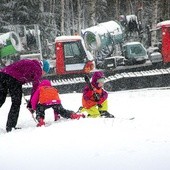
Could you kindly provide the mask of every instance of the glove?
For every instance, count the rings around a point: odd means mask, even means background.
[[[32,108],[31,103],[32,102],[28,101],[27,108],[32,114],[36,111],[33,109]]]
[[[106,99],[102,97],[101,97],[99,101],[97,102],[100,106]]]
[[[32,107],[30,100],[26,100],[27,104],[27,108],[31,113],[32,115],[35,111]]]
[[[102,108],[102,105],[101,104],[97,104],[98,107],[101,108]]]
[[[27,108],[31,113],[32,115],[35,111],[35,110],[31,108],[27,107]]]
[[[29,100],[25,102],[27,102],[27,108],[32,108],[31,103]]]
[[[95,102],[101,101],[100,100],[100,94],[98,93],[94,93],[93,96]]]

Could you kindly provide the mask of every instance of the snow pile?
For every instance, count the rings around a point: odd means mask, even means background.
[[[48,169],[53,170],[76,170],[74,169],[89,170],[99,169],[102,170],[120,170],[124,169],[133,170],[166,170],[170,169],[169,156],[170,158],[170,113],[169,108],[170,94],[170,90],[166,89],[162,90],[141,90],[121,92],[115,92],[109,93],[109,111],[116,116],[116,119],[93,119],[67,120],[63,119],[56,122],[47,127],[37,128],[30,114],[25,108],[24,99],[21,108],[20,116],[17,125],[23,127],[23,129],[14,131],[10,133],[6,133],[4,130],[10,103],[9,97],[1,109],[0,120],[0,170],[9,170],[13,169],[18,170],[39,170],[37,169],[46,170]],[[75,94],[64,94],[60,96],[65,107],[76,111],[81,104],[81,94],[73,93]],[[53,121],[53,112],[49,109],[46,113],[46,121],[48,125]],[[132,117],[136,118],[132,120],[128,119]]]

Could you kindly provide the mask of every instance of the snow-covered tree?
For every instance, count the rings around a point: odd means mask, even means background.
[[[152,1],[144,0],[68,0],[30,0],[0,0],[0,32],[4,32],[8,30],[3,26],[20,24],[24,25],[35,24],[39,24],[41,30],[43,34],[43,39],[49,39],[49,41],[53,41],[56,36],[60,34],[68,35],[77,33],[80,34],[82,29],[95,25],[99,23],[104,22],[111,20],[119,20],[119,15],[126,15],[133,14],[137,15],[139,19],[142,23],[142,27],[145,28],[147,24],[151,26],[149,27],[154,27],[157,22],[170,18],[170,0],[150,0]]]

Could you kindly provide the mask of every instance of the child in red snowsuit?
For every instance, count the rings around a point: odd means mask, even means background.
[[[85,117],[84,116],[83,114],[77,114],[70,110],[67,110],[62,106],[58,91],[56,88],[52,87],[50,81],[48,80],[43,80],[38,87],[31,99],[31,103],[33,111],[34,110],[36,110],[36,118],[38,121],[37,127],[38,126],[46,125],[45,124],[44,120],[45,116],[45,110],[49,108],[53,108],[54,112],[55,121],[59,119],[60,118],[59,114],[60,115],[65,118],[78,119],[81,117]]]
[[[98,71],[93,74],[91,83],[92,89],[88,86],[90,85],[86,85],[83,91],[82,104],[83,108],[79,110],[82,112],[86,111],[88,113],[88,117],[96,118],[97,117],[114,117],[114,116],[110,114],[107,110],[108,110],[108,101],[107,103],[108,93],[103,89],[104,81],[104,76],[103,72],[99,71]]]

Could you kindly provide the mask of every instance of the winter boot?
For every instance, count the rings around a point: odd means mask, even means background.
[[[108,118],[114,118],[114,115],[113,115],[106,111],[100,111],[100,113],[101,117]]]
[[[44,119],[43,118],[39,118],[38,121],[37,127],[40,127],[45,125]]]
[[[21,127],[12,127],[14,128],[10,127],[6,127],[6,131],[9,132],[11,132],[13,130],[21,129]]]
[[[12,127],[8,127],[7,125],[6,130],[8,132],[12,131]]]
[[[58,113],[54,113],[54,121],[58,121],[60,119],[60,115]]]
[[[84,114],[80,114],[72,113],[70,116],[71,119],[79,119],[82,118],[80,117],[85,118],[85,115]]]

